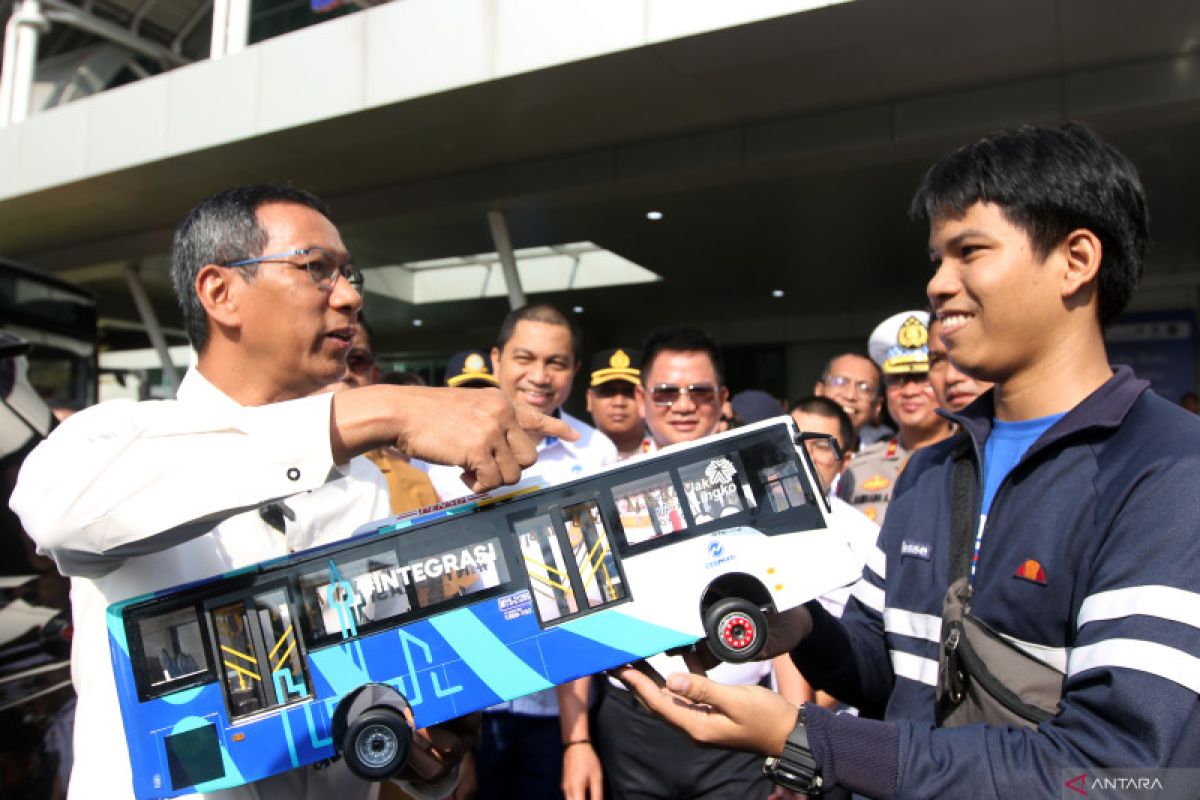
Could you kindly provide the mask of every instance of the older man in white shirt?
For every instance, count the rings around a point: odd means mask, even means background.
[[[199,363],[185,376],[175,401],[105,403],[72,416],[27,459],[10,503],[34,541],[71,577],[75,635],[71,665],[78,701],[70,797],[131,798],[132,774],[109,654],[105,610],[110,603],[346,537],[362,524],[388,514],[387,487],[377,469],[356,455],[387,444],[420,458],[459,465],[476,491],[515,481],[536,455],[523,427],[536,435],[574,436],[569,427],[529,408],[516,408],[498,392],[380,386],[309,396],[342,375],[361,303],[359,276],[325,207],[316,197],[287,187],[257,186],[223,191],[197,205],[176,232],[172,253],[172,275]],[[356,778],[340,761],[325,769],[303,768],[215,794],[227,800],[290,798],[369,800],[379,785]],[[454,787],[448,761],[421,751],[416,764],[435,785],[410,789],[440,796]]]

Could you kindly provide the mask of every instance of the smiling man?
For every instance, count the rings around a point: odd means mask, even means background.
[[[838,495],[879,525],[883,522],[896,481],[914,451],[950,436],[952,425],[937,413],[938,406],[929,379],[928,332],[928,314],[923,311],[906,311],[889,317],[877,326],[869,340],[870,353],[884,375],[887,409],[897,426],[897,435],[864,448],[845,471],[838,486]]]
[[[808,703],[799,711],[768,692],[719,686],[695,675],[673,675],[667,693],[632,668],[621,674],[659,712],[704,740],[783,757],[771,766],[778,782],[800,791],[832,783],[871,797],[1058,797],[1078,775],[1113,768],[1187,797],[1195,791],[1195,775],[1161,768],[1200,768],[1200,529],[1200,504],[1193,502],[1200,459],[1200,421],[1154,393],[1127,368],[1109,366],[1102,332],[1125,308],[1141,274],[1149,233],[1144,193],[1134,165],[1083,127],[1073,124],[1060,129],[1024,128],[986,138],[952,153],[930,169],[912,204],[914,216],[927,220],[934,274],[927,288],[950,357],[964,372],[995,386],[956,418],[961,432],[914,455],[900,480],[877,546],[840,624],[812,603],[795,615],[793,658],[812,683],[884,720],[837,717]]]
[[[928,350],[929,366],[928,379],[940,407],[949,412],[956,413],[961,411],[991,387],[991,382],[975,379],[958,369],[949,359],[946,346],[942,340],[942,321],[935,317],[930,320]]]
[[[513,482],[536,457],[530,434],[574,436],[569,427],[494,393],[486,398],[468,390],[378,386],[318,392],[344,375],[361,305],[361,278],[323,202],[306,192],[279,186],[250,186],[223,191],[199,203],[177,228],[172,249],[172,277],[198,363],[182,380],[176,401],[110,401],[74,414],[31,454],[25,463],[10,503],[37,544],[72,580],[72,679],[78,698],[70,798],[132,798],[131,769],[111,662],[106,612],[109,604],[345,538],[361,525],[389,514],[386,482],[361,453],[386,445],[427,460],[457,465],[477,491]],[[308,799],[369,800],[379,785],[359,779],[339,760],[325,769],[301,768],[219,793],[222,800]],[[420,776],[438,781],[469,744],[432,733],[444,759],[429,765],[427,745],[414,748],[412,763],[432,767]]]
[[[495,706],[485,711],[483,732],[476,757],[479,800],[526,797],[551,798],[559,796],[559,787],[568,800],[599,800],[603,775],[588,734],[589,679],[584,679]],[[514,402],[531,405],[550,418],[558,418],[575,432],[577,442],[552,436],[542,438],[537,445],[537,463],[523,472],[523,478],[540,477],[548,486],[563,482],[618,460],[616,448],[606,436],[562,410],[580,366],[581,337],[570,319],[553,305],[528,305],[507,314],[491,354],[500,390]],[[456,468],[432,468],[429,475],[443,500],[465,493]],[[474,389],[480,395],[493,393],[486,389]]]
[[[840,405],[851,420],[856,438],[865,445],[873,444],[878,437],[869,441],[862,441],[863,434],[873,427],[870,422],[879,414],[883,400],[881,390],[881,380],[879,368],[870,358],[856,353],[843,353],[833,358],[828,362],[820,380],[816,382],[813,393],[817,396],[827,397]],[[888,430],[879,426],[880,431]]]

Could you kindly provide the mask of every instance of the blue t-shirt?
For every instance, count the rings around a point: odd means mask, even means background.
[[[1031,446],[1047,429],[1064,416],[1065,412],[1044,417],[1013,422],[993,421],[992,431],[986,443],[983,458],[983,494],[980,519],[975,542],[971,568],[971,576],[973,580],[987,516],[996,493],[1003,480]]]

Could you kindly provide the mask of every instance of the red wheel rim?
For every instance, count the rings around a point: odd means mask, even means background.
[[[720,632],[724,644],[732,650],[745,650],[754,644],[756,636],[756,628],[752,619],[741,613],[734,613],[726,616],[722,621]]]

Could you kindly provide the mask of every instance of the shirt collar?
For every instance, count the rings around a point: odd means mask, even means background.
[[[191,404],[202,404],[209,408],[216,409],[233,409],[243,407],[239,403],[230,397],[212,383],[197,368],[191,367],[185,374],[176,393],[176,399]]]
[[[1089,429],[1110,429],[1118,427],[1127,415],[1135,402],[1149,387],[1149,382],[1136,377],[1129,366],[1115,365],[1113,376],[1079,403],[1048,429],[1030,449],[1026,456],[1050,443]],[[995,413],[994,402],[994,390],[990,389],[956,415],[939,410],[939,414],[957,423],[970,434],[980,449],[990,434]]]

